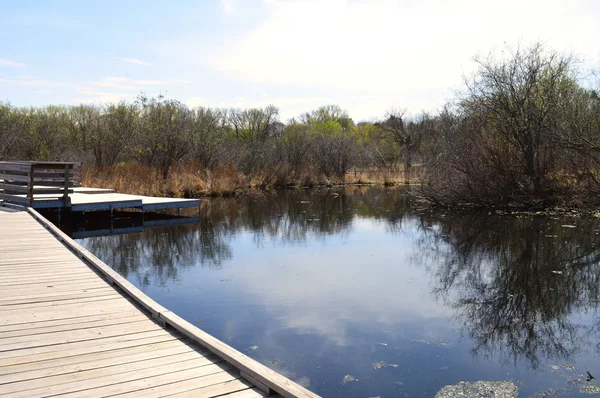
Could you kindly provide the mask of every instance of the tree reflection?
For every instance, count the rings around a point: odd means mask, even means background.
[[[555,219],[548,217],[522,217],[464,213],[443,214],[416,209],[402,189],[347,187],[315,190],[294,189],[232,198],[222,198],[204,201],[200,213],[200,223],[150,229],[137,234],[92,238],[85,241],[89,249],[125,276],[132,275],[144,286],[168,286],[170,281],[178,281],[181,269],[198,266],[219,269],[234,256],[232,243],[238,234],[249,234],[257,247],[267,244],[277,246],[310,244],[310,240],[324,240],[349,234],[357,218],[380,220],[391,234],[401,234],[416,244],[418,254],[414,261],[426,267],[431,276],[433,293],[441,303],[451,306],[464,331],[474,342],[473,352],[477,355],[511,361],[526,360],[535,368],[545,359],[571,359],[600,339],[600,323],[581,316],[578,321],[574,314],[597,311],[600,297],[600,250],[596,245],[600,224],[594,219]],[[566,224],[576,223],[576,229]]]
[[[170,280],[177,281],[180,269],[198,265],[218,269],[233,256],[233,250],[230,243],[234,236],[240,233],[250,233],[255,244],[261,246],[268,242],[277,245],[302,244],[310,238],[324,240],[331,236],[343,236],[349,232],[356,216],[386,219],[393,225],[400,222],[409,209],[409,202],[406,195],[398,194],[398,190],[358,187],[310,190],[300,189],[281,190],[276,193],[258,193],[238,198],[222,198],[204,201],[200,211],[200,223],[148,229],[136,234],[90,238],[84,242],[90,250],[126,277],[133,275],[143,285],[166,286]],[[190,215],[197,216],[197,210],[188,210]]]
[[[577,220],[577,228],[564,227],[565,222],[544,217],[509,217],[456,214],[441,218],[437,215],[430,214],[421,216],[423,232],[419,241],[421,257],[420,262],[426,265],[434,276],[434,293],[439,299],[455,308],[456,315],[475,344],[474,353],[487,357],[498,354],[505,359],[511,358],[515,361],[524,357],[535,368],[543,358],[569,359],[600,336],[597,325],[578,324],[570,315],[578,312],[596,311],[598,306],[600,269],[600,251],[596,246],[598,224],[593,220]]]

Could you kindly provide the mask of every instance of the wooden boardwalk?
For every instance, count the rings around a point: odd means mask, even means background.
[[[250,398],[271,395],[290,397],[318,397],[312,393],[200,330],[154,302],[103,263],[52,226],[34,210],[14,211],[0,207],[0,375],[0,396],[21,397],[79,396],[210,397]]]

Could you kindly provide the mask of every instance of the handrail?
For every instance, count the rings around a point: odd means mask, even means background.
[[[81,181],[81,164],[74,162],[50,162],[28,161],[0,161],[0,199],[5,202],[27,207],[36,207],[36,202],[42,201],[58,205],[54,207],[70,207],[70,202],[69,194],[73,192],[72,187],[79,186]]]

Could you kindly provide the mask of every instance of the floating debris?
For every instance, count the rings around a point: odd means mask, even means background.
[[[550,388],[547,390],[543,391],[534,393],[531,398],[542,398],[557,397],[562,396],[568,391],[564,389],[558,389]]]
[[[566,228],[576,228],[576,226],[575,225],[571,225],[565,224],[566,225],[561,225],[561,227]]]
[[[360,381],[352,375],[348,374],[349,375],[345,375],[343,379],[343,383],[345,384],[352,383]]]
[[[453,345],[443,340],[433,340],[417,339],[419,340],[414,340],[411,342],[415,343],[419,343],[429,345],[434,345],[442,347],[450,347]]]
[[[558,235],[544,235],[545,237],[550,238],[558,238]]]
[[[254,346],[250,346],[248,349],[248,351],[255,351],[259,348],[258,347],[257,345],[252,345]]]
[[[561,275],[563,272],[561,271],[552,270],[551,272],[555,274],[557,274]]]
[[[479,381],[475,382],[461,382],[455,385],[449,385],[442,388],[435,396],[435,398],[455,398],[459,397],[488,398],[516,398],[518,394],[518,387],[510,381]]]
[[[385,347],[389,345],[386,343],[380,342],[375,343],[380,346],[381,346]]]
[[[300,204],[308,204],[311,202],[309,201],[300,201]]]
[[[398,367],[398,364],[391,364],[384,361],[380,361],[372,364],[372,368],[375,369],[379,369],[387,367],[391,367],[396,368]]]
[[[275,359],[273,360],[268,362],[268,364],[273,365],[279,364],[279,360]]]
[[[580,388],[580,392],[584,394],[596,394],[600,393],[600,387],[592,384],[588,384],[590,385],[585,385]]]
[[[551,367],[553,370],[557,370],[561,368],[560,367],[556,365],[551,365]]]
[[[563,368],[571,371],[575,371],[576,369],[576,367],[572,365],[568,364],[564,364],[560,366]]]
[[[404,385],[403,381],[395,381],[393,384],[397,386],[402,386]]]

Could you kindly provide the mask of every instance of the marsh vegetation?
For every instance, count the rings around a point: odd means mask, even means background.
[[[189,196],[230,193],[250,187],[329,185],[339,183],[417,183],[420,187],[413,192],[434,203],[445,205],[509,206],[543,208],[559,204],[573,206],[596,205],[600,199],[600,81],[593,73],[582,70],[575,58],[551,51],[538,44],[531,47],[510,49],[475,59],[478,68],[465,81],[465,87],[438,113],[408,114],[400,109],[392,109],[378,120],[355,122],[347,112],[335,105],[324,106],[282,123],[276,106],[247,109],[190,108],[178,101],[162,97],[152,98],[141,95],[133,103],[22,108],[0,103],[0,159],[73,160],[85,164],[84,183],[96,186],[111,186],[127,192]]]

